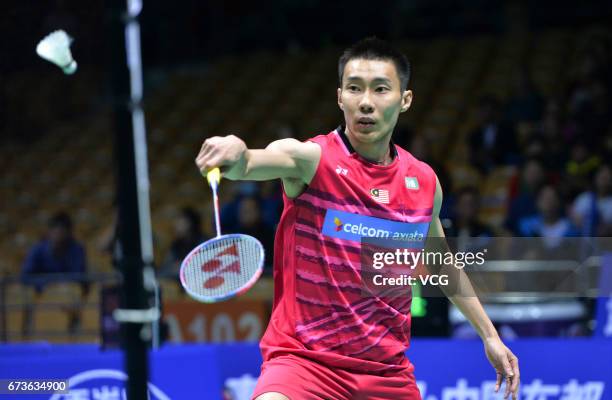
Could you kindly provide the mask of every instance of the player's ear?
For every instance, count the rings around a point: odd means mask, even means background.
[[[338,88],[337,91],[337,101],[340,109],[343,110],[344,110],[344,106],[343,106],[341,94],[342,92],[341,88]]]
[[[410,107],[412,100],[412,91],[410,90],[405,90],[402,95],[401,106],[401,111],[402,113],[408,110]]]

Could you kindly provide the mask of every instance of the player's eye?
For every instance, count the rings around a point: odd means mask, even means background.
[[[356,92],[360,90],[358,86],[356,85],[349,85],[348,88],[349,91]]]
[[[376,88],[376,92],[382,93],[387,92],[390,90],[388,87],[382,86],[380,86]]]

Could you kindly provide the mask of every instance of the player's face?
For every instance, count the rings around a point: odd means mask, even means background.
[[[338,89],[338,104],[343,111],[348,132],[355,139],[364,143],[375,143],[390,136],[396,124],[399,114],[406,111],[410,106],[413,94],[410,90],[402,91],[399,76],[393,61],[378,60],[352,59],[345,66],[342,83],[342,87]]]

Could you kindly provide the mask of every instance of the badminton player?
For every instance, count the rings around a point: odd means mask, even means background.
[[[338,104],[344,115],[344,124],[328,134],[314,137],[304,142],[293,139],[284,139],[272,142],[264,149],[248,149],[243,141],[236,136],[212,137],[205,141],[196,159],[197,166],[202,173],[221,165],[224,177],[233,180],[267,180],[280,178],[283,184],[284,210],[276,232],[274,268],[274,302],[270,322],[260,344],[263,360],[260,377],[253,398],[257,400],[354,399],[421,399],[413,372],[414,368],[405,355],[410,339],[410,296],[388,302],[377,296],[363,297],[359,265],[362,236],[373,236],[381,230],[418,231],[428,237],[444,237],[439,218],[443,192],[433,169],[392,142],[391,137],[399,115],[409,109],[414,94],[408,88],[410,66],[406,58],[387,43],[375,38],[367,38],[347,49],[339,60]],[[448,297],[460,309],[482,338],[485,352],[497,375],[497,391],[505,379],[505,397],[517,398],[519,379],[518,359],[503,343],[476,296],[452,295]],[[443,373],[445,360],[437,360]]]

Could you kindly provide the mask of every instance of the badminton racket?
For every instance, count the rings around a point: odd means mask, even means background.
[[[216,237],[196,246],[182,261],[179,275],[182,286],[190,296],[196,300],[207,303],[211,303],[223,301],[246,292],[255,283],[262,273],[264,261],[264,249],[260,242],[252,236],[241,234],[235,234],[221,235],[218,189],[221,176],[219,168],[214,168],[207,173],[207,179],[213,193],[213,197]]]

